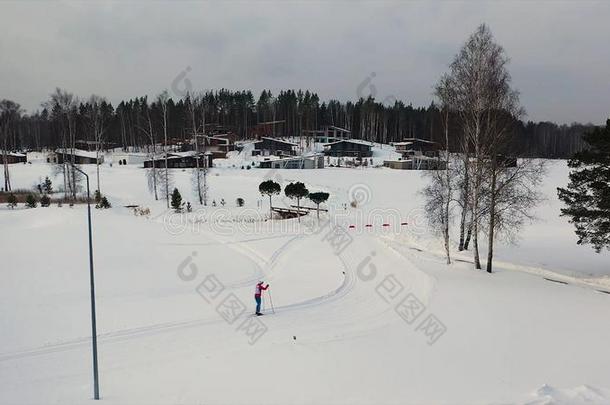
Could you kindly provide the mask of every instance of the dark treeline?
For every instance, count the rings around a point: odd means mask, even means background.
[[[284,121],[277,131],[279,136],[297,136],[304,131],[318,129],[325,125],[333,125],[351,130],[354,138],[386,143],[398,141],[408,137],[416,137],[445,143],[439,109],[433,104],[427,107],[414,107],[401,101],[395,101],[393,105],[385,105],[372,98],[343,102],[335,100],[321,102],[317,94],[307,91],[284,90],[275,95],[265,89],[256,100],[251,91],[233,91],[223,89],[199,95],[200,109],[197,125],[217,125],[235,133],[239,139],[252,138],[252,129],[257,123],[273,121]],[[70,103],[58,104],[52,95],[49,101],[42,104],[41,110],[27,116],[19,108],[16,114],[19,118],[11,120],[12,130],[6,132],[3,147],[10,149],[38,149],[63,147],[66,143],[66,122],[73,124],[74,138],[80,140],[97,140],[90,120],[91,100],[79,100],[72,96]],[[103,123],[102,139],[124,148],[131,147],[145,151],[150,143],[150,128],[156,142],[163,142],[163,98],[151,100],[145,96],[121,102],[115,107],[103,100],[97,107]],[[519,122],[515,123],[516,139],[514,147],[515,154],[526,157],[568,158],[585,147],[581,135],[593,126],[580,124],[560,125],[549,122]],[[190,97],[166,100],[168,137],[174,140],[185,139],[192,137],[193,123],[189,108]]]

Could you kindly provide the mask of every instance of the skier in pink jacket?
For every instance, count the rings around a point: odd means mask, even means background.
[[[267,290],[269,287],[269,283],[265,286],[263,286],[264,281],[259,281],[255,287],[255,295],[254,295],[256,303],[256,315],[263,315],[260,311],[261,301],[262,291]]]

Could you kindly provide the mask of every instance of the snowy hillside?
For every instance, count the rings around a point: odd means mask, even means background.
[[[164,200],[155,201],[149,190],[144,170],[138,165],[102,165],[100,186],[114,208],[93,211],[101,397],[108,404],[165,403],[312,403],[349,404],[382,403],[502,403],[539,404],[610,403],[610,293],[610,255],[607,251],[596,255],[590,247],[577,246],[572,227],[560,214],[555,188],[566,184],[568,170],[564,161],[551,161],[543,189],[547,199],[537,210],[538,221],[526,227],[518,245],[500,244],[497,248],[497,272],[491,275],[473,270],[468,252],[448,268],[443,261],[440,242],[426,225],[419,191],[426,181],[421,172],[373,168],[306,170],[240,169],[250,161],[247,145],[241,155],[233,154],[209,173],[209,200],[218,206],[201,207],[196,201],[190,170],[172,169],[175,186],[194,207],[192,214],[169,213]],[[30,209],[0,207],[0,244],[3,258],[0,305],[0,403],[86,403],[91,397],[91,357],[86,207],[81,205]],[[284,185],[291,181],[303,181],[310,191],[329,191],[329,214],[323,213],[319,222],[313,212],[299,220],[268,220],[269,200],[258,193],[259,182],[271,178]],[[62,182],[41,156],[31,164],[11,166],[13,188],[32,188],[49,175],[57,186]],[[259,279],[269,283],[271,295],[265,295],[265,317],[254,318],[253,286]],[[391,151],[382,145],[373,149],[375,160],[391,157]],[[150,208],[150,217],[135,216],[127,204]],[[278,206],[295,204],[282,195],[273,198]],[[83,166],[94,179],[95,166]],[[235,206],[239,197],[245,200],[244,208]]]

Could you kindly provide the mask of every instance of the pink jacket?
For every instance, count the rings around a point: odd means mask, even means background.
[[[268,289],[269,285],[267,283],[267,286],[263,287],[262,283],[260,283],[255,286],[255,297],[260,297],[262,293],[262,291]]]

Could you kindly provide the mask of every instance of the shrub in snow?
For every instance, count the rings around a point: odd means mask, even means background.
[[[243,198],[242,199],[241,197],[236,199],[236,205],[239,207],[243,207],[245,202]]]
[[[28,194],[26,197],[26,206],[29,208],[35,208],[37,205],[37,201],[34,195],[32,194]]]
[[[16,207],[17,203],[17,199],[15,195],[11,193],[7,198],[8,207],[12,209],[13,209]]]
[[[182,198],[177,188],[174,188],[174,189],[171,195],[171,206],[176,212],[180,212],[182,209]]]
[[[192,206],[190,202],[187,202],[186,208],[187,212],[192,212]]]
[[[111,205],[105,196],[103,196],[99,199],[101,200],[95,205],[95,208],[100,209],[106,209],[111,208]]]
[[[51,202],[49,197],[46,194],[42,196],[40,200],[40,203],[42,207],[49,207]]]
[[[52,182],[48,176],[46,176],[44,181],[42,185],[42,190],[43,188],[44,193],[49,194],[53,192],[52,183]]]
[[[146,216],[150,215],[150,210],[149,208],[145,208],[135,207],[134,210],[134,215],[139,216]]]
[[[225,198],[221,198],[220,204],[224,207],[226,203],[224,199]]]

